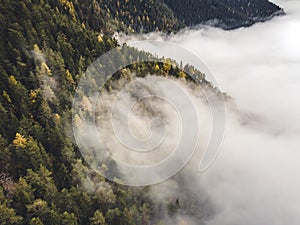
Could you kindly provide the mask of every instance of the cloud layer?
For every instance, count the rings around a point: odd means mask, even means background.
[[[236,107],[228,106],[227,119],[227,127],[221,153],[212,167],[204,173],[197,173],[197,166],[200,159],[195,159],[173,180],[152,188],[164,192],[173,192],[184,202],[191,201],[190,210],[195,222],[187,221],[188,224],[229,225],[252,225],[265,224],[276,225],[287,224],[294,225],[299,224],[300,218],[300,137],[300,44],[299,40],[300,32],[300,1],[293,0],[287,1],[275,1],[286,10],[287,16],[279,17],[265,23],[260,23],[248,28],[243,28],[232,31],[224,31],[219,29],[206,27],[199,30],[185,30],[175,35],[168,36],[158,33],[154,33],[141,36],[122,37],[122,41],[129,41],[130,45],[145,49],[160,56],[166,54],[166,49],[158,49],[151,45],[138,46],[138,40],[150,39],[172,42],[184,47],[196,54],[209,68],[216,80],[221,90],[226,92],[235,99]],[[168,52],[169,56],[179,60],[185,60],[175,52]],[[181,212],[184,216],[189,212]]]

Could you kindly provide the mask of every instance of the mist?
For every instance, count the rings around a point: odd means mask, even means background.
[[[300,218],[300,148],[300,40],[300,1],[273,1],[282,6],[287,14],[283,16],[277,17],[268,22],[255,24],[249,28],[242,28],[231,31],[224,31],[218,28],[206,27],[196,30],[183,30],[179,33],[167,36],[161,33],[152,33],[144,35],[128,36],[121,35],[121,40],[131,45],[162,56],[166,54],[166,50],[157,48],[151,44],[139,44],[139,40],[157,40],[174,43],[187,49],[197,55],[206,65],[214,76],[216,85],[234,99],[235,106],[227,105],[226,130],[221,152],[216,160],[208,170],[200,174],[197,169],[199,158],[195,157],[179,174],[169,181],[152,187],[153,192],[152,197],[158,201],[171,195],[178,197],[182,204],[187,210],[183,212],[179,212],[177,222],[183,221],[187,224],[228,225],[253,225],[264,224],[277,225],[287,224],[294,225],[299,224]],[[168,57],[184,61],[183,57],[175,52],[168,52]],[[171,220],[170,225],[175,221]]]

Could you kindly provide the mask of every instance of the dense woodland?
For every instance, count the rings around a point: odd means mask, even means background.
[[[173,11],[160,1],[124,0],[80,0],[76,1],[64,0],[30,0],[16,1],[0,0],[0,119],[0,224],[28,224],[33,225],[84,224],[103,225],[164,224],[163,219],[154,207],[147,194],[147,188],[132,188],[116,184],[108,181],[94,172],[86,165],[79,152],[72,137],[72,123],[71,114],[72,100],[76,86],[87,68],[96,58],[119,44],[111,35],[114,31],[135,32],[159,30],[167,32],[175,31],[184,26],[174,15]],[[149,73],[185,78],[186,74],[181,71],[182,67],[168,59],[159,64],[145,63],[131,66],[115,74],[114,79],[136,72],[139,77]],[[197,78],[206,86],[211,88],[204,75],[191,66],[186,66],[185,70]],[[169,210],[170,215],[179,207],[179,203],[162,202]]]
[[[110,37],[113,29],[134,29],[134,27],[120,22],[123,15],[143,15],[143,11],[135,14],[129,10],[127,5],[117,11],[110,11],[107,3],[91,1],[73,2],[65,0],[55,1],[30,0],[26,1],[12,1],[0,0],[0,27],[1,31],[0,48],[0,88],[1,92],[0,101],[0,224],[51,224],[55,225],[60,224],[125,224],[155,224],[159,222],[159,217],[153,217],[154,210],[151,201],[146,195],[147,191],[128,187],[109,182],[91,170],[84,162],[72,139],[71,126],[71,114],[72,98],[77,84],[87,67],[98,57],[107,51],[117,46],[117,41]],[[185,78],[185,74],[172,67],[170,60],[165,63],[148,65],[144,64],[136,65],[121,71],[115,77],[135,71],[141,76],[151,72],[159,74],[169,74]],[[167,22],[163,24],[160,18],[152,20],[157,16],[154,11],[145,18],[149,21],[149,29],[153,29],[153,24],[160,24],[161,30],[169,26]],[[204,78],[202,74],[189,66],[189,72]],[[140,8],[151,7],[152,2],[147,2],[143,7],[141,2]],[[120,20],[115,20],[115,14],[120,14]],[[86,188],[87,183],[90,188]]]
[[[249,26],[255,24],[253,23],[264,21],[271,18],[276,15],[279,15],[284,13],[282,9],[276,5],[266,0],[187,0],[183,1],[179,0],[162,0],[174,13],[179,22],[183,23],[188,26],[194,26],[200,24],[207,24],[216,26],[220,27],[224,29],[233,29],[238,28],[244,26]]]

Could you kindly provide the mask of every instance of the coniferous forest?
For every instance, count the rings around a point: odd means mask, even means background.
[[[24,0],[18,1],[0,0],[0,132],[0,224],[59,225],[75,225],[79,224],[108,225],[163,224],[163,219],[158,216],[153,207],[153,203],[147,194],[147,188],[134,188],[110,182],[91,170],[82,157],[72,137],[71,131],[72,113],[72,101],[76,86],[89,65],[101,55],[120,44],[111,36],[116,30],[127,33],[148,32],[152,31],[175,32],[186,26],[198,24],[216,18],[231,26],[231,21],[243,21],[242,23],[234,22],[235,27],[250,24],[258,17],[268,17],[280,9],[263,1],[227,1],[234,6],[223,10],[231,16],[223,20],[219,17],[216,8],[223,7],[217,2],[202,1],[110,0]],[[115,77],[125,76],[131,71],[135,71],[140,77],[150,72],[163,75],[167,73],[172,76],[184,78],[186,76],[169,59],[160,65],[154,64],[134,65],[117,73]],[[213,88],[201,72],[189,65],[190,73],[199,77],[207,87]],[[177,9],[196,7],[202,10],[198,18]],[[253,10],[243,11],[243,15],[234,13],[238,8],[245,7],[245,3],[253,5]],[[170,214],[178,206],[170,204]],[[204,12],[205,5],[209,5],[207,13]],[[89,188],[84,187],[88,182]],[[259,6],[261,10],[254,10]]]

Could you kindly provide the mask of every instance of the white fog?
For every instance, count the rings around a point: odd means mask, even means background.
[[[203,217],[205,224],[212,225],[281,225],[285,224],[294,225],[299,224],[300,216],[300,87],[300,1],[292,0],[274,1],[285,9],[286,15],[274,18],[270,21],[245,28],[229,31],[206,27],[198,30],[185,30],[173,35],[168,36],[158,33],[153,33],[141,36],[122,36],[120,41],[127,41],[129,45],[138,47],[161,56],[165,54],[164,49],[159,49],[152,45],[139,44],[139,40],[158,40],[176,43],[194,53],[209,68],[217,82],[220,89],[234,98],[237,106],[244,116],[241,118],[228,107],[226,117],[226,129],[221,152],[214,164],[204,173],[186,169],[188,174],[184,179],[184,185],[176,187],[165,184],[154,187],[161,191],[191,190],[189,197],[198,198],[201,203],[199,214],[206,210],[210,211],[209,215]],[[200,224],[196,219],[188,220],[183,218],[189,224]],[[180,56],[173,52],[169,57],[181,60]],[[206,207],[206,199],[209,203]]]

